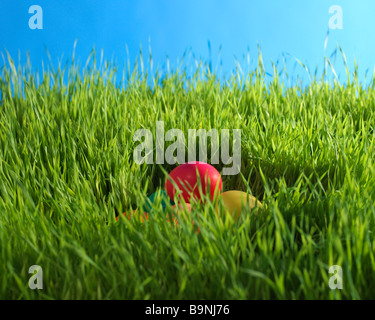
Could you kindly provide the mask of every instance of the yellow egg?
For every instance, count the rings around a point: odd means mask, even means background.
[[[256,207],[261,208],[262,204],[254,197],[242,191],[233,190],[231,191],[227,191],[221,194],[225,208],[231,214],[233,218],[239,218],[240,214],[241,214],[242,208],[246,208],[250,211]],[[255,214],[258,212],[256,211],[253,213]]]

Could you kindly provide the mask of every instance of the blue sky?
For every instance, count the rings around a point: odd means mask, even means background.
[[[375,33],[375,0],[319,0],[309,1],[287,0],[233,0],[229,1],[213,0],[143,0],[131,1],[109,0],[103,1],[89,0],[36,0],[30,1],[16,0],[1,0],[0,9],[0,51],[7,49],[16,60],[20,51],[23,62],[29,50],[33,66],[40,67],[42,59],[47,60],[45,48],[48,48],[54,63],[63,56],[65,60],[71,56],[74,42],[77,38],[76,56],[84,63],[94,45],[99,52],[102,48],[107,59],[115,58],[121,65],[127,59],[125,45],[129,48],[130,58],[133,64],[142,44],[144,53],[148,54],[148,48],[151,43],[154,65],[165,66],[167,53],[172,66],[176,66],[178,60],[187,48],[198,58],[209,59],[208,44],[209,39],[212,49],[212,60],[214,69],[221,60],[224,73],[230,73],[235,66],[235,56],[246,71],[248,47],[251,61],[257,61],[257,42],[261,47],[264,61],[269,72],[271,61],[281,60],[283,53],[290,61],[288,69],[294,66],[295,62],[292,57],[297,58],[314,70],[316,66],[323,67],[324,55],[329,56],[335,48],[337,43],[342,47],[352,69],[355,58],[359,65],[362,76],[367,68],[372,76],[375,64],[375,43],[372,38]],[[329,27],[328,23],[331,16],[328,9],[333,5],[340,5],[343,10],[343,29],[330,30],[329,40],[325,50],[324,44]],[[30,5],[40,5],[43,10],[43,30],[31,30],[28,23],[31,16],[28,12]],[[342,60],[339,55],[335,64],[337,71],[343,75]],[[294,71],[302,74],[306,71],[298,66]],[[220,46],[222,48],[220,58],[218,56]],[[193,63],[192,54],[189,61]]]

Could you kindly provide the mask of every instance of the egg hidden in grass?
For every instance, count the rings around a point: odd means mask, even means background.
[[[170,199],[174,200],[176,193],[181,192],[181,196],[186,203],[190,203],[194,200],[202,201],[199,184],[200,180],[201,189],[204,195],[209,195],[212,201],[214,199],[215,193],[220,193],[222,186],[222,179],[219,172],[212,166],[206,163],[197,161],[193,161],[181,165],[172,170],[169,175],[165,184],[166,191]],[[177,185],[177,188],[173,185]]]
[[[225,209],[233,218],[238,219],[240,216],[243,209],[247,209],[249,212],[256,208],[262,208],[262,203],[255,198],[254,196],[250,195],[245,192],[234,190],[224,192],[219,196],[222,198]],[[218,206],[216,206],[216,210],[218,213]],[[257,211],[254,211],[254,214],[257,214]]]
[[[129,221],[133,217],[131,216],[136,217],[140,216],[142,222],[144,223],[146,218],[146,220],[148,220],[148,216],[147,212],[143,212],[145,213],[142,215],[137,211],[139,210],[134,210],[130,213],[128,213],[124,212],[123,215],[126,219],[127,217]],[[120,220],[119,219],[119,215],[117,218],[116,216],[116,221]]]
[[[169,203],[174,206],[174,202],[170,199],[165,190],[157,190],[157,191],[153,193],[147,198],[146,202],[143,207],[144,211],[151,212],[154,206],[160,201],[160,204],[164,212],[167,205],[167,203]]]

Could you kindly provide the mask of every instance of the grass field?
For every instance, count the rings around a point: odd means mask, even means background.
[[[375,80],[364,87],[354,73],[349,75],[347,84],[315,78],[309,85],[284,86],[282,78],[266,76],[261,65],[249,75],[236,74],[225,83],[203,66],[190,78],[181,70],[150,76],[135,68],[124,75],[109,63],[100,67],[81,67],[73,62],[65,68],[38,73],[28,65],[19,67],[10,60],[1,71],[0,134],[0,298],[5,299],[364,299],[375,298],[374,220],[375,216]],[[247,190],[263,202],[264,210],[255,217],[244,212],[238,222],[218,218],[211,203],[195,207],[187,221],[181,218],[178,229],[168,223],[162,210],[155,208],[152,221],[144,224],[137,220],[115,219],[118,214],[142,206],[145,197],[164,185],[165,174],[175,167],[168,165],[137,165],[133,160],[133,150],[138,143],[132,140],[134,132],[141,128],[154,130],[157,119],[165,122],[165,129],[178,128],[187,133],[188,129],[242,129],[242,162],[240,175],[223,177],[223,190]],[[28,286],[30,265],[40,265],[43,270],[43,290],[31,290]],[[329,290],[330,265],[340,265],[343,270],[343,290]],[[195,232],[190,220],[196,220],[201,232]],[[126,88],[118,84],[127,82]]]

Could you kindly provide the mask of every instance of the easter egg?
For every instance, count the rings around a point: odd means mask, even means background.
[[[195,200],[201,201],[200,186],[204,195],[209,195],[212,201],[215,194],[215,189],[219,193],[222,187],[222,179],[219,172],[212,166],[206,163],[196,161],[183,164],[177,167],[173,170],[170,173],[165,184],[166,192],[172,201],[178,191],[180,195],[188,204],[194,199]],[[193,199],[190,198],[192,194]]]
[[[151,210],[152,212],[153,206],[154,206],[159,203],[163,209],[164,212],[167,204],[168,203],[170,203],[172,205],[175,203],[171,200],[170,199],[167,194],[166,191],[162,190],[158,190],[150,195],[147,199],[146,202],[143,207],[144,211],[150,212]]]
[[[176,227],[178,223],[176,216],[177,215],[182,211],[185,210],[189,211],[187,212],[191,212],[191,205],[188,203],[186,203],[186,210],[183,204],[179,204],[178,208],[177,205],[173,205],[172,208],[175,214],[172,214],[172,219],[175,223]],[[169,219],[169,215],[167,215],[168,222],[170,221]]]
[[[178,219],[176,217],[180,212],[181,211],[185,210],[185,207],[181,204],[179,204],[178,208],[177,205],[173,205],[172,208],[174,212],[174,214],[172,214],[172,219],[176,227],[178,224]],[[186,210],[189,212],[191,212],[191,205],[188,203],[186,203]],[[167,218],[167,222],[170,222],[169,215],[168,213]]]
[[[186,209],[185,208],[183,204],[179,204],[178,208],[177,205],[173,205],[172,207],[177,214],[184,210],[187,210],[189,212],[191,212],[191,205],[188,203],[186,203]],[[200,231],[199,227],[194,226],[194,219],[192,222],[193,227],[194,227],[196,232],[197,232],[199,235]],[[174,217],[175,226],[177,226],[178,222],[179,221],[175,218]]]
[[[173,205],[172,208],[177,212],[181,210],[185,210],[185,209],[184,205],[180,203],[178,207],[176,206],[178,205]],[[191,205],[188,203],[184,204],[186,205],[186,208],[188,212],[191,212]]]
[[[134,216],[139,215],[138,210],[133,210],[132,213],[126,214],[128,213],[123,213],[124,216],[128,218],[129,221],[133,215]],[[141,219],[144,224],[144,217],[147,221],[148,219],[147,211],[146,213],[145,211],[143,216],[141,216]],[[120,220],[119,219],[119,215],[117,218],[116,216],[116,221]]]
[[[250,195],[245,192],[234,190],[230,191],[222,192],[221,196],[226,210],[231,214],[233,218],[239,218],[242,210],[243,209],[247,208],[249,211],[256,207],[261,208],[262,204],[254,196]]]

